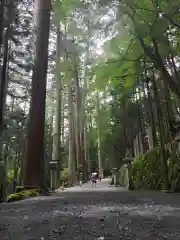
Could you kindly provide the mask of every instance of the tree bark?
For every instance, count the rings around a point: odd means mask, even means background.
[[[159,131],[160,145],[161,157],[163,170],[163,174],[162,179],[164,180],[163,185],[164,189],[166,190],[170,189],[169,188],[168,171],[167,158],[165,150],[165,145],[164,132],[163,125],[161,120],[162,120],[161,116],[162,116],[160,108],[159,100],[158,95],[155,79],[155,77],[153,74],[152,82],[152,86],[153,86],[155,102],[156,104],[157,120]]]
[[[97,135],[98,133],[97,140],[98,145],[97,143],[98,149],[97,147],[98,153],[98,162],[99,172],[101,171],[102,167],[102,163],[101,148],[101,143],[100,128],[100,120],[99,122],[100,116],[100,104],[99,93],[97,90],[96,97],[96,102],[97,100],[96,104],[97,120],[96,125],[97,123]]]
[[[68,125],[69,132],[69,157],[68,168],[69,176],[68,181],[69,179],[69,184],[70,186],[74,184],[75,178],[75,161],[74,144],[74,129],[73,116],[73,112],[72,95],[72,88],[73,87],[69,86],[68,93],[68,118],[69,126]]]
[[[157,146],[157,139],[156,130],[155,117],[153,109],[153,99],[150,93],[149,80],[148,80],[146,84],[147,89],[148,101],[150,116],[150,122],[152,130],[152,134],[153,144],[154,147]]]
[[[0,180],[0,201],[4,198],[5,190],[4,182],[6,174],[5,165],[2,152],[3,150],[3,142],[4,122],[4,113],[6,100],[7,92],[7,88],[8,84],[7,79],[7,72],[9,61],[9,39],[11,30],[11,26],[10,25],[12,21],[12,8],[13,6],[12,1],[9,5],[8,12],[8,16],[9,20],[6,32],[5,31],[4,42],[4,51],[2,63],[2,70],[0,65],[0,174],[2,178]],[[2,19],[3,20],[3,16],[4,10],[5,9],[1,9]],[[3,28],[3,25],[1,25],[0,33],[0,34],[2,34]],[[3,0],[1,6],[4,8],[4,3]],[[0,39],[1,43],[2,43],[2,35],[0,37]],[[2,21],[0,24],[3,24],[3,21]],[[1,49],[1,45],[0,43],[0,51]]]
[[[13,3],[9,4],[8,13],[9,20],[8,24],[7,29],[4,36],[4,51],[2,65],[2,69],[0,68],[1,72],[0,70],[0,134],[1,134],[4,128],[4,110],[6,98],[7,92],[7,73],[9,53],[9,40],[11,32],[12,13],[13,4],[11,4]]]
[[[0,3],[0,52],[1,52],[2,38],[4,26],[3,25],[4,11],[5,0],[1,0]]]
[[[75,95],[76,107],[75,111],[76,117],[75,125],[76,133],[76,150],[77,166],[78,172],[79,170],[79,169],[82,164],[82,153],[81,136],[81,125],[82,121],[81,111],[81,95],[79,83],[79,80],[77,67],[76,65],[75,74]]]
[[[34,70],[32,80],[32,96],[29,115],[29,120],[27,137],[25,157],[25,163],[24,186],[26,188],[39,188],[41,185],[41,165],[43,161],[44,149],[44,136],[45,114],[46,86],[46,80],[48,64],[48,54],[49,32],[50,24],[51,0],[36,0],[35,4],[36,14],[35,18],[36,36],[36,50],[35,55]]]
[[[56,49],[57,51],[56,70],[56,96],[55,115],[55,123],[53,135],[53,147],[52,160],[56,161],[58,162],[57,177],[57,184],[59,184],[60,176],[60,162],[61,158],[60,147],[61,141],[60,143],[61,133],[61,92],[62,88],[61,83],[60,68],[59,70],[60,64],[60,45],[61,39],[60,28],[61,27],[57,26],[57,45]]]

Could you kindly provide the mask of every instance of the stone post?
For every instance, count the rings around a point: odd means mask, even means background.
[[[58,161],[50,161],[49,165],[50,169],[50,187],[52,191],[56,189],[57,187],[57,177],[58,165]]]

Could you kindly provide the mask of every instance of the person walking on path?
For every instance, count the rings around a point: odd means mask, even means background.
[[[82,171],[80,174],[80,179],[79,177],[80,182],[80,186],[82,186],[83,176]]]
[[[95,172],[93,172],[91,176],[92,188],[95,187],[96,187],[96,177],[97,173]]]

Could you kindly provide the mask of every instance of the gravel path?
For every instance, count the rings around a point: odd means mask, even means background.
[[[160,239],[176,240],[180,240],[180,194],[168,194],[160,192],[142,191],[128,191],[122,188],[117,188],[109,187],[107,178],[97,185],[97,189],[92,189],[90,184],[86,184],[81,187],[74,187],[63,192],[58,192],[52,196],[48,197],[39,197],[18,202],[0,205],[0,240],[54,240],[58,239],[65,240],[87,240],[111,240],[115,239],[130,240],[139,240],[143,239],[150,240],[162,240]]]

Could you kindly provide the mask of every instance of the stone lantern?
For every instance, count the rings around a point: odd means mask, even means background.
[[[57,174],[58,166],[58,162],[57,160],[53,160],[49,162],[50,178],[50,188],[51,190],[55,190],[57,186]]]

